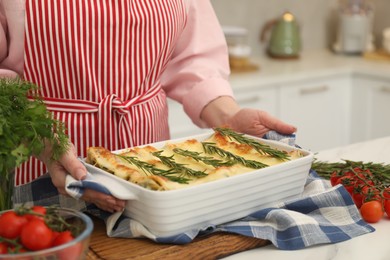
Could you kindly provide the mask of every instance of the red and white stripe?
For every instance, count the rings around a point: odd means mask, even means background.
[[[54,117],[64,122],[71,140],[75,145],[79,156],[85,156],[87,146],[102,146],[112,150],[158,141],[169,138],[166,98],[159,81],[160,76],[171,56],[176,42],[186,23],[186,7],[183,0],[26,0],[25,47],[25,57],[24,78],[39,85],[47,107],[53,112]],[[45,172],[44,165],[34,159],[23,165],[16,170],[16,185],[31,181]]]

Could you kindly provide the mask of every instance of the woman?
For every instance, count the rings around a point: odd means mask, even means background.
[[[42,162],[34,158],[16,170],[16,185],[27,183],[48,171],[60,193],[65,194],[64,185],[67,172],[77,179],[84,178],[86,171],[82,164],[76,160],[76,155],[85,156],[87,146],[102,146],[112,150],[169,139],[168,116],[166,96],[182,103],[185,111],[199,127],[211,127],[221,125],[228,125],[238,131],[261,136],[271,129],[287,134],[296,130],[293,126],[286,124],[262,111],[240,108],[235,101],[228,80],[229,71],[227,49],[223,35],[209,0],[59,0],[0,0],[0,76],[7,77],[19,76],[40,86],[43,99],[56,118],[64,122],[75,149],[57,162],[50,161],[50,149],[38,157]],[[125,201],[88,189],[81,198],[111,212],[122,210]]]

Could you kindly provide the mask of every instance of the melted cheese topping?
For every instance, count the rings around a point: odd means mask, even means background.
[[[163,148],[159,149],[152,146],[136,147],[125,151],[119,154],[116,154],[102,147],[89,147],[87,153],[87,162],[121,178],[134,183],[151,190],[174,190],[209,182],[256,170],[237,163],[230,165],[215,166],[208,164],[201,160],[195,160],[194,157],[184,156],[173,150],[178,148],[187,151],[196,152],[203,158],[213,159],[226,162],[228,160],[223,156],[216,154],[210,154],[206,153],[201,142],[194,139],[189,139],[182,142],[176,143],[167,142]],[[213,145],[245,160],[251,160],[271,166],[285,162],[270,155],[261,154],[254,149],[249,145],[236,142],[229,139],[216,132],[203,142],[213,143]],[[186,168],[203,173],[205,176],[198,177],[181,173],[177,173],[170,176],[187,178],[185,182],[178,182],[159,174],[153,174],[123,157],[133,159],[161,172],[168,171],[174,167],[165,165],[161,158],[168,158],[174,163]],[[293,160],[303,156],[299,150],[288,151],[289,160]]]

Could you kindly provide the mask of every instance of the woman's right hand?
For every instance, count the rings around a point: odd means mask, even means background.
[[[66,178],[67,174],[71,174],[74,179],[78,180],[82,180],[86,177],[87,171],[84,165],[78,160],[74,146],[71,143],[71,146],[67,153],[61,156],[58,161],[54,161],[51,157],[51,149],[48,147],[38,158],[42,160],[45,164],[50,175],[54,186],[58,189],[59,193],[68,196],[68,195],[65,189]],[[110,195],[93,190],[87,188],[81,198],[81,199],[89,203],[93,203],[94,204],[101,209],[110,212],[114,212],[123,211],[126,201],[118,199]]]
[[[99,208],[101,209],[112,213],[117,212],[123,211],[126,201],[118,199],[110,195],[103,193],[90,189],[86,189],[81,199],[87,202],[94,204]]]

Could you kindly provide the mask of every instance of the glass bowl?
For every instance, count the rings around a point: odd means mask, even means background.
[[[91,234],[93,230],[93,223],[90,217],[83,213],[72,209],[64,208],[55,209],[56,213],[60,215],[67,222],[72,224],[72,226],[77,227],[77,232],[74,239],[64,244],[54,247],[48,248],[43,250],[35,251],[31,251],[22,253],[12,254],[0,254],[0,260],[6,259],[15,260],[39,259],[40,260],[74,260],[85,259],[88,252],[89,243]],[[0,215],[5,212],[4,210]]]

